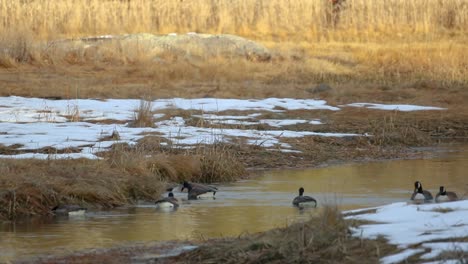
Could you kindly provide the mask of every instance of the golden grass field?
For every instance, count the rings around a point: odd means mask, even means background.
[[[325,42],[334,41],[371,42],[416,40],[429,41],[438,39],[444,35],[463,35],[468,27],[467,2],[463,0],[446,0],[442,1],[424,0],[407,1],[403,0],[384,0],[379,2],[368,0],[346,0],[337,19],[329,0],[319,0],[315,1],[303,0],[290,1],[286,0],[184,0],[176,1],[154,0],[84,0],[80,1],[66,0],[59,1],[49,0],[12,0],[0,2],[0,9],[2,13],[0,32],[4,37],[6,33],[21,34],[28,34],[27,38],[36,39],[47,39],[66,38],[90,35],[136,33],[142,32],[164,34],[174,32],[183,33],[192,31],[217,34],[222,33],[235,34],[258,40],[269,40],[277,42],[292,41],[304,41]]]
[[[422,81],[432,86],[454,87],[465,86],[468,82],[468,2],[464,0],[433,1],[429,0],[388,0],[376,2],[371,0],[346,0],[338,12],[334,11],[330,1],[286,0],[185,0],[181,1],[145,0],[113,1],[109,0],[57,1],[12,0],[0,2],[0,67],[1,95],[7,95],[79,97],[138,97],[142,95],[158,97],[198,97],[207,95],[221,97],[261,97],[294,95],[298,97],[308,97],[304,89],[317,83],[326,82],[340,86],[340,91],[363,87],[389,86],[406,88]],[[272,59],[265,64],[237,58],[211,58],[195,64],[177,57],[162,67],[153,63],[142,48],[135,47],[135,54],[127,54],[117,47],[111,45],[97,56],[86,57],[84,52],[61,51],[39,48],[36,44],[41,42],[100,35],[140,33],[165,34],[173,32],[182,33],[193,32],[219,34],[234,34],[259,42],[272,50]]]

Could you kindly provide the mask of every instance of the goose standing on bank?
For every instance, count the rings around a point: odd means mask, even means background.
[[[184,180],[182,189],[180,190],[183,191],[186,187],[188,191],[188,199],[190,200],[194,200],[204,198],[214,198],[215,195],[218,190],[216,187],[195,183],[190,183]]]
[[[316,207],[317,205],[317,201],[313,198],[309,196],[305,196],[303,195],[304,191],[304,189],[302,186],[299,190],[299,196],[295,197],[293,201],[293,205],[300,208],[307,207]]]
[[[80,207],[79,205],[58,205],[53,208],[52,209],[52,213],[55,215],[60,215],[77,216],[86,214],[87,208]]]
[[[179,206],[178,201],[174,196],[174,195],[171,191],[168,195],[168,197],[166,197],[155,202],[158,208],[169,208],[167,209],[174,208],[174,209],[177,208]]]
[[[415,184],[415,189],[411,197],[411,200],[418,202],[428,202],[433,200],[433,196],[432,195],[429,191],[425,190],[422,189],[422,184],[418,181],[416,181]]]
[[[440,202],[456,201],[458,200],[458,196],[453,192],[447,192],[444,186],[440,186],[440,189],[436,196],[435,201],[439,203]]]

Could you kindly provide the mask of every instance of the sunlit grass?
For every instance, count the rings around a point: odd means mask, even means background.
[[[236,34],[255,39],[265,38],[280,41],[293,39],[324,40],[344,40],[363,41],[398,38],[432,37],[452,29],[454,34],[461,33],[468,28],[468,7],[465,0],[432,1],[422,0],[411,1],[399,0],[374,1],[370,0],[347,0],[340,12],[338,23],[332,22],[332,6],[328,0],[315,1],[297,0],[293,2],[286,0],[237,0],[233,1],[215,0],[193,0],[189,1],[141,0],[120,1],[114,0],[63,1],[43,0],[13,0],[0,2],[0,10],[3,15],[0,25],[0,33],[26,30],[35,38],[45,39],[65,37],[76,37],[86,35],[132,33],[143,32],[163,34],[173,32],[183,33],[188,32],[223,33]]]

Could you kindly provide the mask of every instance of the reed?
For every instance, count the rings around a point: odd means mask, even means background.
[[[162,34],[176,32],[230,33],[256,39],[269,39],[277,41],[300,39],[319,41],[327,41],[331,40],[372,41],[385,39],[414,38],[430,38],[454,29],[456,33],[464,33],[468,27],[468,6],[465,0],[451,0],[439,1],[417,0],[413,1],[395,0],[374,1],[370,0],[346,0],[339,12],[334,12],[330,1],[326,0],[315,1],[303,0],[290,1],[286,0],[188,0],[184,1],[146,0],[83,0],[79,1],[67,0],[60,1],[46,0],[12,0],[0,2],[0,12],[2,16],[0,26],[0,35],[10,32],[20,32],[38,39],[51,39],[75,37],[89,35],[115,34],[145,32]]]
[[[25,216],[51,214],[51,209],[58,204],[79,204],[83,206],[94,208],[110,208],[123,205],[131,204],[139,200],[153,201],[159,198],[163,192],[167,182],[181,182],[185,180],[191,181],[218,182],[232,180],[244,176],[245,171],[243,165],[234,158],[226,149],[220,150],[214,147],[199,151],[194,150],[190,153],[168,149],[164,150],[154,144],[143,147],[144,142],[134,146],[116,143],[111,150],[100,155],[104,158],[100,160],[89,160],[85,159],[73,160],[26,160],[0,159],[0,219],[13,219]],[[211,157],[216,154],[216,158]]]

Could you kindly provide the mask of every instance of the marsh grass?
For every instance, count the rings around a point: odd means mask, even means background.
[[[141,144],[136,146],[115,143],[111,150],[100,155],[104,158],[100,160],[89,160],[85,159],[73,160],[26,160],[0,159],[0,219],[13,219],[25,216],[50,214],[53,207],[59,204],[78,204],[93,208],[109,208],[133,203],[139,200],[153,201],[159,198],[165,188],[166,182],[182,182],[183,180],[209,182],[215,182],[230,181],[243,176],[245,172],[244,167],[228,149],[219,149],[214,147],[189,153],[181,150],[153,149],[149,147],[143,148]]]
[[[195,250],[170,259],[169,261],[189,263],[295,263],[375,263],[387,253],[395,249],[395,247],[387,244],[382,239],[373,241],[356,238],[351,236],[349,229],[352,223],[344,220],[340,212],[335,206],[330,205],[322,208],[318,216],[312,216],[310,220],[258,234],[244,235],[237,238],[208,240],[205,244]]]
[[[454,244],[452,249],[447,251],[442,252],[436,259],[443,262],[443,261],[447,261],[447,262],[455,260],[455,262],[464,264],[468,263],[468,252],[461,247],[457,246]],[[468,242],[468,237],[466,237],[459,239],[455,239],[457,242],[466,243]]]
[[[401,113],[393,112],[395,113],[386,116],[382,119],[378,119],[370,120],[370,126],[371,128],[370,133],[371,137],[370,139],[372,143],[379,146],[390,145],[400,145],[415,146],[427,144],[430,142],[430,134],[422,131],[418,128],[417,124],[412,124],[411,122],[407,122],[402,118],[398,118]]]
[[[144,32],[152,33],[191,32],[226,33],[241,35],[252,38],[268,38],[278,41],[290,39],[304,39],[316,41],[343,40],[373,40],[377,39],[433,36],[450,30],[460,34],[468,28],[467,9],[466,2],[462,0],[431,1],[415,0],[417,1],[389,0],[378,2],[367,0],[347,0],[339,13],[339,23],[331,22],[332,8],[330,1],[316,1],[298,0],[291,4],[286,0],[251,0],[227,1],[219,0],[169,1],[159,0],[101,1],[97,0],[79,1],[66,0],[62,1],[47,0],[43,1],[35,0],[28,1],[14,0],[0,3],[0,10],[4,15],[0,27],[0,33],[24,31],[35,38],[68,37]]]
[[[0,217],[8,219],[12,219],[23,216],[36,215],[48,215],[53,207],[59,204],[67,204],[71,203],[85,205],[91,205],[99,207],[111,207],[130,203],[132,199],[141,198],[154,199],[159,196],[161,190],[160,183],[148,174],[143,174],[136,178],[127,171],[111,167],[106,161],[84,160],[0,160],[1,180],[0,188],[4,193],[0,200]],[[135,182],[151,183],[151,192],[144,193],[145,197],[136,197],[132,192],[132,186]]]
[[[201,146],[195,150],[196,155],[201,156],[201,173],[198,180],[202,182],[225,181],[233,181],[247,174],[244,166],[239,159],[239,155],[231,145],[227,144],[215,144],[212,146]]]
[[[419,87],[407,87],[412,82],[424,82],[450,89],[464,88],[468,82],[467,12],[468,5],[462,0],[432,1],[418,0],[414,1],[392,0],[377,2],[369,0],[347,0],[337,25],[331,25],[328,16],[330,9],[329,0],[317,1],[298,0],[291,4],[286,0],[242,0],[233,2],[220,0],[170,1],[157,0],[105,1],[92,0],[86,1],[25,1],[13,0],[0,3],[0,12],[4,15],[0,24],[0,70],[6,71],[2,81],[15,83],[0,90],[0,95],[55,96],[67,97],[66,91],[71,79],[76,81],[72,84],[81,90],[81,97],[141,98],[141,94],[163,97],[205,97],[286,97],[292,94],[299,97],[310,97],[306,91],[311,85],[326,82],[339,87],[336,97],[345,97],[350,91],[377,86],[398,87],[404,92]],[[272,55],[268,62],[258,62],[240,58],[219,56],[195,61],[171,52],[154,59],[153,46],[146,47],[137,41],[127,47],[116,41],[107,41],[97,48],[86,45],[76,45],[62,39],[111,34],[146,33],[161,34],[175,32],[182,34],[192,31],[203,33],[228,33],[243,36],[261,43],[270,48]],[[31,67],[40,67],[41,71],[29,71]],[[23,82],[16,82],[19,74]]]
[[[153,110],[153,106],[152,101],[146,100],[140,100],[140,102],[139,106],[134,112],[133,119],[129,124],[129,126],[134,127],[154,127],[155,125],[155,120]]]
[[[161,180],[169,182],[181,182],[185,180],[197,182],[227,182],[235,180],[246,175],[245,165],[240,161],[240,154],[235,147],[229,144],[224,144],[218,143],[211,145],[200,144],[191,149],[185,149],[169,144],[160,144],[169,141],[156,136],[150,135],[143,138],[134,146],[114,144],[112,150],[103,154],[113,164],[118,167],[132,167],[147,168],[153,173],[157,174]]]

